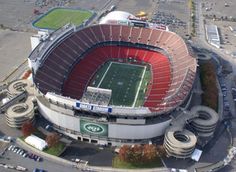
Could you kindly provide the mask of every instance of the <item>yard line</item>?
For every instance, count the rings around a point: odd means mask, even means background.
[[[111,66],[113,62],[111,62],[108,67],[100,81],[97,87],[98,88],[99,88],[101,84],[107,73]]]
[[[145,66],[142,74],[141,81],[140,81],[138,89],[136,93],[134,102],[133,103],[132,107],[134,107],[137,100],[137,99],[141,85],[143,81],[144,75],[146,71],[146,66]]]

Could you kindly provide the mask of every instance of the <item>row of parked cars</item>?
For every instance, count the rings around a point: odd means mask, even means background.
[[[230,105],[227,98],[228,89],[227,88],[224,80],[222,76],[219,76],[219,80],[221,89],[222,91],[223,97],[223,101],[224,111],[229,111],[230,109]]]
[[[0,163],[0,167],[2,167],[6,169],[14,169],[18,171],[27,171],[28,169],[24,167],[20,166],[15,166],[8,164]],[[1,170],[0,169],[0,171],[1,171]]]
[[[20,155],[25,158],[28,157],[29,159],[33,159],[34,161],[38,161],[38,162],[43,160],[41,157],[32,153],[29,153],[25,150],[14,145],[10,145],[8,148],[9,151],[12,151],[17,154]]]

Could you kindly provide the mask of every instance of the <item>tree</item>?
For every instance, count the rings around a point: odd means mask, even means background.
[[[127,152],[129,153],[128,155],[128,159],[129,157],[128,161],[134,163],[142,162],[143,154],[143,146],[139,145],[135,145],[131,147],[131,151]]]
[[[164,157],[166,154],[165,147],[164,149],[163,145],[159,145],[161,146],[157,146],[157,155],[160,157]]]
[[[119,153],[119,159],[123,161],[127,161],[128,159],[127,153],[130,151],[130,146],[126,145],[124,145],[120,148]]]
[[[147,144],[145,146],[144,144],[143,151],[143,161],[148,162],[153,161],[157,156],[157,148],[156,146],[151,144],[152,145]]]
[[[212,62],[208,62],[200,65],[200,76],[203,93],[202,96],[202,104],[206,106],[208,106],[217,111],[218,105],[218,91],[216,81],[216,77],[214,64]]]
[[[60,137],[57,133],[53,133],[48,135],[47,134],[46,141],[49,147],[55,146],[59,141]]]
[[[132,163],[141,163],[150,162],[156,159],[158,154],[157,149],[158,148],[154,145],[151,145],[147,144],[145,145],[137,145],[131,146],[125,145],[120,148],[119,153],[119,158],[120,160]],[[160,155],[162,155],[164,151],[160,146]]]
[[[32,72],[31,70],[27,70],[24,74],[22,78],[23,79],[27,79],[30,75]]]
[[[24,137],[26,137],[32,134],[35,130],[34,126],[33,126],[32,122],[28,121],[24,123],[21,128],[22,133]]]

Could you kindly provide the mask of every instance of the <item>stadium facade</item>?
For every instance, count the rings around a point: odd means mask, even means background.
[[[95,143],[113,145],[117,145],[127,143],[147,143],[151,140],[163,136],[171,121],[171,114],[189,97],[195,78],[197,63],[190,48],[179,35],[157,25],[135,19],[131,14],[123,12],[115,12],[116,16],[120,14],[119,20],[109,20],[114,14],[107,15],[109,18],[102,19],[103,23],[84,27],[66,26],[50,34],[48,38],[40,43],[29,56],[29,65],[32,70],[35,87],[38,93],[36,97],[40,112],[47,120],[51,122],[56,129],[74,138]],[[109,95],[112,96],[112,91],[100,88],[90,88],[88,87],[91,80],[100,68],[108,61],[123,63],[124,64],[149,66],[151,73],[151,80],[148,82],[143,104],[137,107],[121,105],[114,105],[110,102]],[[102,104],[100,100],[104,100]]]

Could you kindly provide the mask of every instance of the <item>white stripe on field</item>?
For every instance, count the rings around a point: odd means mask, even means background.
[[[145,66],[143,71],[141,81],[140,81],[138,89],[136,93],[134,102],[133,103],[132,107],[134,107],[137,100],[137,99],[141,85],[143,81],[144,75],[146,71],[146,66]]]

